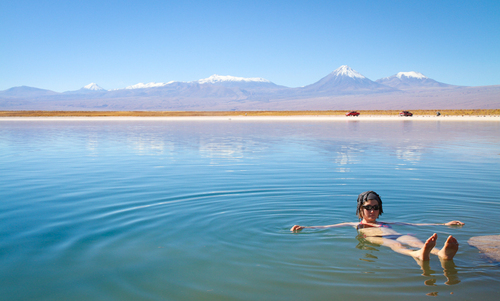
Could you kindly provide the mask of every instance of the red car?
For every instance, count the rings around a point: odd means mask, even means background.
[[[361,113],[354,111],[352,111],[345,114],[347,116],[359,116],[360,114]]]
[[[403,111],[398,114],[401,116],[407,116],[412,117],[413,115],[411,112],[407,111]]]

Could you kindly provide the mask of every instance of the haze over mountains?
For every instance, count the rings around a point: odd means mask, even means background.
[[[400,72],[392,76],[373,81],[345,65],[312,84],[303,87],[293,88],[277,85],[263,78],[246,78],[214,75],[207,78],[191,82],[142,83],[115,90],[105,90],[94,82],[78,90],[60,93],[48,90],[24,86],[11,88],[0,92],[0,110],[320,110],[405,109],[489,109],[500,108],[500,85],[477,87],[454,86],[431,79],[418,72]]]

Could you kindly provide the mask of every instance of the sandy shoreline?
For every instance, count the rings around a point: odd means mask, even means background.
[[[376,115],[352,117],[333,115],[308,115],[306,116],[187,116],[165,117],[132,117],[128,116],[98,117],[0,117],[0,122],[5,121],[500,121],[500,116],[418,116],[408,117],[392,116]]]

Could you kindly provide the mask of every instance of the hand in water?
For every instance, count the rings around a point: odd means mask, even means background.
[[[457,221],[451,221],[447,223],[445,223],[445,225],[450,226],[454,225],[459,226],[463,226],[464,224],[463,222]]]
[[[289,230],[293,232],[298,232],[305,228],[305,227],[297,225],[295,225]]]

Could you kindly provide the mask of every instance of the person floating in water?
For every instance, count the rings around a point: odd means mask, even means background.
[[[436,232],[424,242],[421,241],[414,236],[401,234],[392,229],[391,224],[402,225],[414,225],[418,226],[427,225],[434,225],[461,226],[465,224],[459,221],[452,221],[442,224],[422,224],[377,222],[377,218],[383,213],[382,205],[382,201],[379,195],[373,191],[362,192],[358,197],[356,213],[361,220],[359,223],[349,222],[323,226],[310,226],[306,227],[297,225],[294,225],[290,230],[294,232],[298,232],[305,228],[331,228],[347,226],[351,226],[356,227],[366,240],[372,243],[389,247],[396,252],[414,257],[417,261],[428,261],[431,254],[437,255],[441,260],[452,260],[457,252],[459,245],[456,239],[450,235],[447,239],[442,249],[435,248],[437,237]],[[406,246],[417,248],[417,250],[408,249]]]

